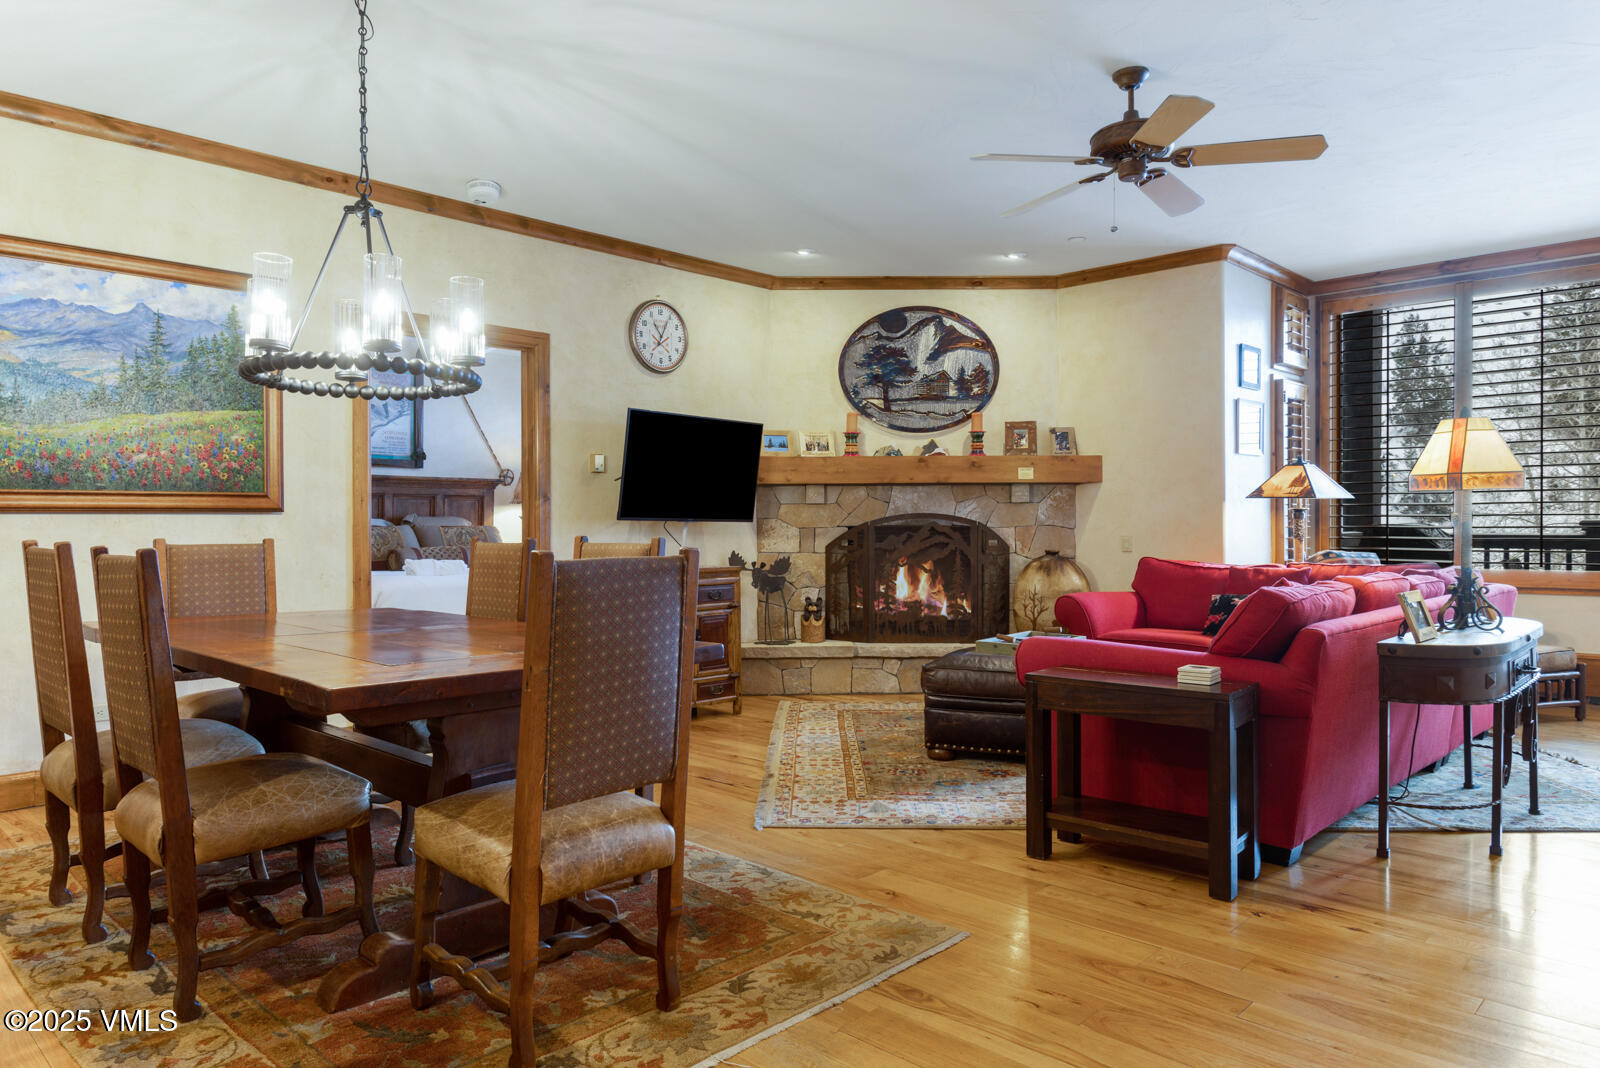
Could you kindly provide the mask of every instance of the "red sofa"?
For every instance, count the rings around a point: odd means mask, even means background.
[[[1057,602],[1056,618],[1073,637],[1035,637],[1023,641],[1017,655],[1017,675],[1057,666],[1173,676],[1183,663],[1216,665],[1225,679],[1260,684],[1258,747],[1261,840],[1269,859],[1292,864],[1308,838],[1377,795],[1377,641],[1396,635],[1402,619],[1394,588],[1421,588],[1434,614],[1447,600],[1442,591],[1448,572],[1400,576],[1401,569],[1322,564],[1292,570],[1145,559],[1141,561],[1132,592],[1071,593]],[[1082,723],[1082,787],[1086,795],[1202,815],[1206,807],[1206,742],[1201,732],[1088,717]],[[1462,742],[1462,709],[1452,706],[1422,706],[1395,704],[1392,713],[1390,764],[1394,783],[1447,755]],[[1259,635],[1241,616],[1249,602],[1242,601],[1214,639],[1199,633],[1214,593],[1255,589],[1280,584],[1257,600],[1300,606],[1315,601],[1323,618],[1298,628],[1281,610],[1272,617],[1278,632]],[[1506,616],[1514,613],[1516,589],[1491,584],[1488,597]],[[1493,708],[1483,705],[1472,709],[1473,734],[1490,728]]]

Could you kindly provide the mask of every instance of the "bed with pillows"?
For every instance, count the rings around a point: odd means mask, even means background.
[[[426,516],[410,514],[396,523],[375,517],[370,520],[372,606],[461,613],[465,613],[470,547],[475,540],[501,542],[501,535],[495,526],[473,524],[464,518],[449,516]]]

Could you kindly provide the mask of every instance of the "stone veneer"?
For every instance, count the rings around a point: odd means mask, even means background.
[[[764,485],[757,492],[757,560],[768,563],[784,555],[791,558],[789,577],[794,584],[788,602],[792,618],[797,618],[805,597],[823,593],[826,546],[847,528],[879,517],[918,513],[954,515],[985,523],[1011,547],[1011,584],[1027,563],[1051,549],[1071,558],[1075,553],[1076,485],[1067,484],[1014,484]],[[862,644],[832,641],[782,646],[743,645],[742,691],[749,694],[919,693],[921,665],[963,644],[897,643]],[[749,610],[759,613],[759,601],[750,598]]]

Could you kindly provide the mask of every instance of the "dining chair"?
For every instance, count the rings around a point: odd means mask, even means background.
[[[432,1003],[432,975],[450,975],[496,1011],[509,1014],[513,1065],[533,1066],[536,1055],[534,1040],[535,975],[539,965],[612,937],[656,961],[658,1009],[672,1009],[679,999],[678,959],[682,906],[684,830],[698,552],[688,548],[676,557],[557,563],[549,552],[532,554],[524,658],[524,682],[515,779],[447,796],[417,809],[412,1002],[419,1010]],[[511,906],[510,955],[499,965],[482,965],[455,955],[435,941],[442,877],[447,872],[487,891]],[[615,902],[599,890],[647,871],[656,874],[656,933],[652,940],[620,919]],[[540,939],[540,909],[556,904],[555,935]],[[663,785],[659,805],[631,791],[647,782]]]
[[[521,621],[525,618],[527,591],[527,562],[529,555],[537,547],[534,538],[524,542],[474,541],[470,548],[466,613],[469,617]]]
[[[573,559],[587,559],[621,557],[663,557],[667,555],[666,538],[661,536],[642,542],[594,542],[584,535],[580,535],[575,538]]]
[[[173,1006],[179,1020],[189,1021],[202,1014],[195,995],[201,970],[234,964],[258,951],[358,922],[364,934],[376,933],[370,829],[370,784],[362,777],[303,753],[261,753],[186,769],[156,551],[142,548],[133,556],[111,555],[99,546],[91,551],[120,798],[115,811],[115,827],[124,844],[124,870],[134,917],[127,957],[135,970],[150,967],[150,878],[153,865],[166,869],[168,916],[178,954]],[[229,893],[229,909],[258,930],[230,944],[201,951],[198,940],[199,899],[194,874],[200,864],[289,844],[296,845],[299,871],[277,879],[242,882]],[[355,903],[332,914],[325,913],[315,865],[316,838],[343,830],[354,888]],[[278,892],[297,879],[306,898],[300,918],[282,925],[255,895]]]
[[[103,862],[121,854],[121,843],[105,844],[104,813],[115,807],[120,797],[111,732],[96,730],[75,572],[70,543],[59,542],[49,549],[30,539],[23,542],[29,620],[43,756],[39,775],[45,794],[45,822],[53,853],[49,898],[52,905],[63,906],[72,898],[66,884],[71,865],[80,864],[88,890],[81,930],[86,943],[97,943],[107,936],[101,921],[107,893]],[[180,722],[182,758],[191,765],[211,763],[264,752],[259,742],[235,727],[203,718]],[[78,814],[79,852],[71,852],[69,835],[72,812]]]
[[[159,537],[153,543],[158,559],[168,618],[232,615],[276,615],[276,594],[274,539],[268,538],[259,543],[223,543],[173,544]],[[187,699],[182,714],[243,726],[246,700],[242,688],[235,686],[193,691],[182,696]],[[185,682],[213,678],[202,672],[181,670],[178,679]]]

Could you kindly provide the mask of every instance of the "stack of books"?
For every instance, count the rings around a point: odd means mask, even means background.
[[[1011,656],[1015,656],[1018,645],[1025,638],[1038,635],[1067,636],[1060,628],[1050,630],[1032,630],[1006,633],[978,640],[973,644],[976,651]]]
[[[1206,687],[1218,685],[1221,680],[1220,668],[1213,666],[1190,664],[1180,666],[1177,670],[1177,680],[1179,684]]]

